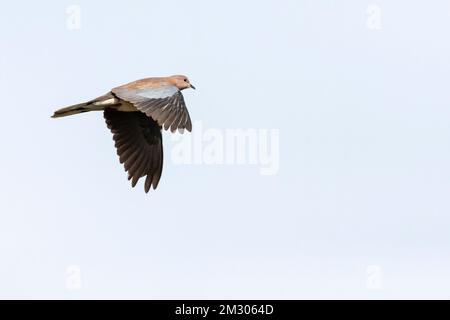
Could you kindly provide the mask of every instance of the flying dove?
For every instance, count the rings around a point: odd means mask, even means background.
[[[180,75],[166,77],[156,77],[142,79],[114,88],[106,94],[90,101],[74,105],[55,111],[52,117],[57,118],[92,111],[98,111],[102,110],[107,126],[112,132],[120,162],[124,164],[125,169],[128,173],[128,179],[134,187],[140,178],[146,176],[145,183],[145,192],[149,192],[151,185],[155,190],[161,177],[163,163],[162,128],[174,132],[178,129],[181,133],[185,129],[191,132],[192,124],[181,90],[188,88],[195,89],[186,76]]]

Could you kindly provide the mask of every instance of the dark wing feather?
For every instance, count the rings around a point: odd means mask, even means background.
[[[119,87],[112,90],[112,92],[115,96],[132,104],[140,111],[157,121],[158,124],[166,130],[170,129],[173,133],[178,128],[181,132],[185,129],[191,132],[192,126],[191,121],[182,93],[175,86],[164,86],[166,87],[153,88],[135,89],[127,87]]]
[[[105,109],[104,116],[107,126],[112,131],[120,162],[124,164],[125,169],[128,173],[128,179],[132,181],[133,188],[140,178],[146,176],[145,188],[145,192],[149,192],[151,185],[154,190],[157,186],[161,176],[163,163],[163,153],[161,128],[156,121],[148,117],[143,112],[121,112],[111,109]]]

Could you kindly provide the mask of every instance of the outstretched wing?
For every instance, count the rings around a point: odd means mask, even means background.
[[[161,176],[163,163],[163,152],[161,128],[156,121],[148,117],[143,112],[120,112],[113,109],[105,109],[104,116],[107,126],[112,132],[120,162],[124,164],[125,169],[128,173],[128,179],[132,181],[132,187],[134,187],[140,178],[146,176],[145,185],[145,192],[149,191],[152,184],[154,190],[157,186]]]
[[[165,131],[169,129],[174,133],[178,128],[181,132],[185,129],[191,132],[192,126],[190,117],[182,94],[177,87],[170,85],[166,85],[168,86],[140,88],[131,88],[128,86],[117,87],[111,91],[114,95],[121,99],[131,103],[140,111],[157,121],[160,126],[164,127]]]

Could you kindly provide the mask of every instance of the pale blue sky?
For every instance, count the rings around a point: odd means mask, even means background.
[[[450,110],[449,106],[450,54],[450,1],[286,1],[188,1],[18,1],[3,3],[0,15],[0,83],[3,94],[1,136],[0,267],[0,298],[431,298],[450,298]],[[104,94],[112,87],[142,77],[186,73],[198,89],[184,94],[193,121],[201,121],[203,127],[222,130],[240,128],[279,129],[279,174],[265,177],[255,165],[174,165],[169,155],[174,142],[164,133],[166,157],[161,181],[157,190],[146,195],[141,184],[132,190],[116,154],[111,136],[99,112],[55,120],[49,118],[54,109]],[[68,30],[66,8],[73,3],[81,8],[81,30]],[[381,30],[367,29],[367,9],[373,3],[381,9]],[[67,290],[67,266],[78,265],[81,271],[81,289]],[[366,271],[371,264],[380,268],[381,289],[371,289]]]

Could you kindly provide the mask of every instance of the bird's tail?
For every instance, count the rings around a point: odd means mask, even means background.
[[[83,103],[77,104],[63,108],[59,109],[53,113],[52,118],[64,117],[67,116],[86,112],[99,110],[103,110],[105,108],[104,107],[93,104],[90,102],[86,102],[88,103]]]

